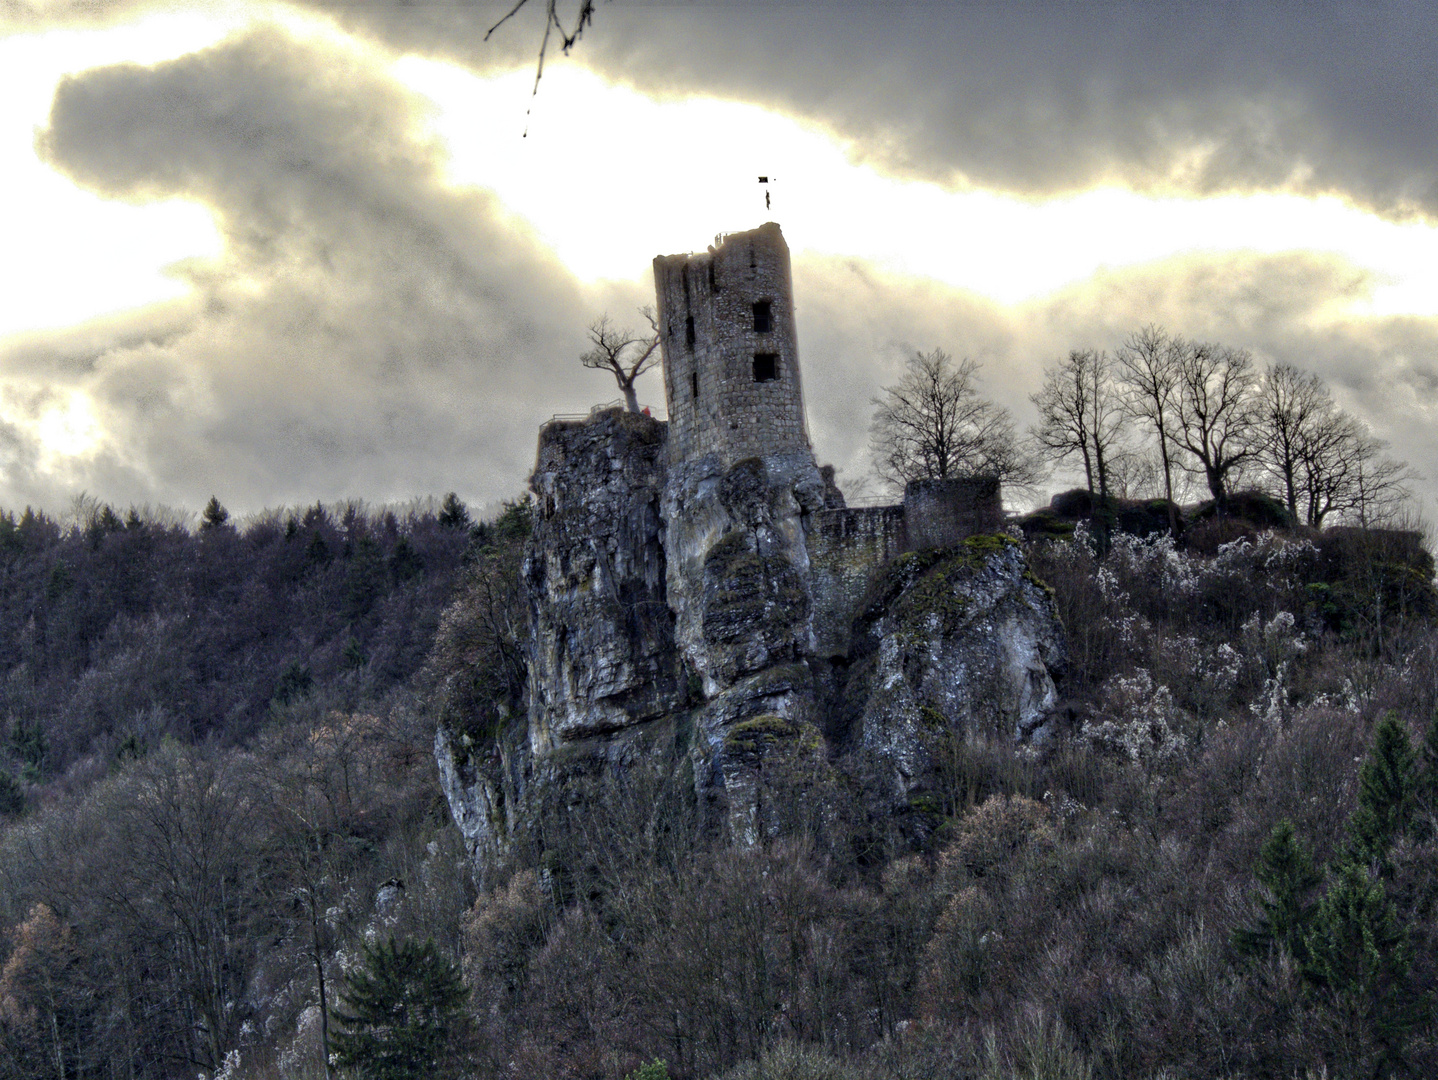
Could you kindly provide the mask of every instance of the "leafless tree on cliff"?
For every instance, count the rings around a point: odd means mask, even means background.
[[[1258,444],[1255,438],[1255,375],[1251,357],[1246,351],[1209,343],[1186,343],[1179,349],[1178,379],[1174,395],[1174,440],[1193,457],[1193,471],[1201,473],[1220,513],[1226,509],[1231,474],[1256,454]]]
[[[1029,398],[1039,411],[1039,425],[1030,429],[1031,436],[1039,447],[1056,455],[1060,459],[1078,455],[1084,463],[1087,487],[1091,495],[1096,490],[1105,499],[1109,493],[1109,460],[1120,436],[1124,412],[1112,375],[1113,360],[1107,353],[1091,350],[1072,350],[1067,358],[1046,369],[1043,390]]]
[[[1152,424],[1157,439],[1166,500],[1173,502],[1172,457],[1175,405],[1174,398],[1179,379],[1179,364],[1184,343],[1160,327],[1150,324],[1129,336],[1116,355],[1118,380],[1124,396],[1124,407],[1130,418]]]
[[[1410,503],[1412,497],[1411,482],[1421,478],[1405,461],[1394,459],[1385,454],[1387,443],[1375,437],[1360,422],[1350,419],[1354,432],[1349,470],[1350,482],[1342,500],[1341,508],[1361,527],[1406,527],[1414,516]]]
[[[1334,514],[1366,527],[1401,517],[1411,493],[1409,485],[1416,477],[1406,462],[1394,460],[1385,453],[1386,444],[1375,438],[1361,421],[1338,408],[1325,384],[1318,376],[1286,363],[1269,366],[1255,395],[1253,438],[1257,462],[1271,477],[1294,519],[1318,529]]]
[[[956,361],[940,348],[910,357],[903,377],[874,400],[876,408],[871,427],[871,448],[879,477],[901,488],[911,480],[987,475],[1014,486],[1028,486],[1036,481],[1038,471],[1032,459],[1020,448],[1009,411],[981,397],[974,383],[980,364],[969,357]]]
[[[587,330],[593,347],[581,356],[581,362],[585,367],[611,372],[624,395],[627,408],[632,414],[641,412],[634,386],[637,378],[654,367],[660,360],[657,318],[652,308],[640,309],[651,326],[651,334],[637,334],[629,328],[616,328],[606,314],[591,324]]]
[[[1343,438],[1345,427],[1329,392],[1321,379],[1290,364],[1273,364],[1266,370],[1258,391],[1255,416],[1259,463],[1277,485],[1294,521],[1308,519],[1310,525],[1321,523],[1322,511],[1314,515],[1320,504],[1310,497],[1304,513],[1300,513],[1300,497],[1305,495],[1306,461],[1318,466],[1331,459]]]

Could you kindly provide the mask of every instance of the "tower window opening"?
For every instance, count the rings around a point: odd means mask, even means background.
[[[696,338],[695,321],[693,315],[686,318],[685,330],[686,346],[692,350],[696,342]]]
[[[759,332],[770,332],[773,326],[771,302],[766,300],[753,303],[754,331]]]
[[[717,281],[713,261],[711,260],[708,265],[708,282],[711,293],[716,293],[720,291]]]
[[[755,353],[753,363],[753,378],[756,383],[775,381],[779,378],[778,363],[778,354],[772,353]]]
[[[699,382],[697,372],[691,373],[691,382],[692,400],[697,402],[699,395]]]

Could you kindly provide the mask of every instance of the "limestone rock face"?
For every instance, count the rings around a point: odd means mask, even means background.
[[[1020,546],[1006,536],[974,536],[953,547],[908,553],[893,561],[876,580],[854,625],[853,668],[844,696],[857,718],[854,737],[863,749],[887,765],[897,795],[905,796],[924,789],[943,739],[996,736],[1031,742],[1043,741],[1057,696],[1052,676],[1064,663],[1064,635],[1050,592],[1029,574]]]
[[[619,730],[677,710],[684,702],[671,612],[666,601],[665,531],[660,504],[665,478],[665,425],[648,417],[614,409],[581,423],[551,423],[541,434],[537,465],[531,484],[536,498],[533,534],[523,568],[531,615],[532,641],[529,669],[531,740],[536,753],[572,741]]]
[[[686,664],[701,682],[704,703],[696,712],[695,774],[699,797],[709,814],[735,838],[751,842],[767,829],[761,795],[752,776],[760,765],[753,754],[736,753],[731,735],[735,727],[762,715],[776,719],[772,730],[794,731],[796,739],[785,745],[819,753],[817,742],[796,737],[815,726],[815,693],[806,658],[812,654],[813,616],[806,524],[810,515],[823,508],[831,486],[806,451],[745,458],[727,467],[715,453],[672,466],[664,495],[670,605],[675,613],[675,640]]]
[[[443,730],[435,743],[443,786],[482,881],[521,835],[543,848],[546,830],[594,793],[652,783],[655,790],[680,791],[706,834],[744,844],[798,829],[821,835],[840,791],[861,790],[874,819],[912,804],[931,786],[944,741],[1000,732],[1004,738],[1041,739],[1056,695],[1051,673],[1063,660],[1062,633],[1048,591],[1029,576],[1020,546],[1004,536],[974,536],[952,547],[895,554],[903,523],[901,509],[847,511],[809,452],[784,451],[730,462],[716,453],[673,462],[663,422],[614,410],[583,421],[545,426],[531,483],[536,507],[522,573],[529,614],[527,709],[497,725],[482,746]]]
[[[675,613],[675,638],[686,661],[703,680],[706,697],[713,697],[739,678],[773,664],[790,662],[809,652],[812,630],[805,517],[824,506],[827,486],[808,453],[746,458],[726,468],[717,455],[707,455],[671,468],[664,496],[670,604]]]

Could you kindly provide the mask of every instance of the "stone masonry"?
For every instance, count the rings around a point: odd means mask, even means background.
[[[654,267],[670,431],[669,439],[671,463],[717,452],[726,465],[747,457],[787,451],[809,451],[801,386],[788,248],[777,224],[769,223],[753,231],[733,234],[705,254],[656,257]]]

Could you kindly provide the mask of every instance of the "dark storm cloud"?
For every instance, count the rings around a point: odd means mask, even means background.
[[[619,0],[601,7],[570,61],[551,49],[550,64],[583,63],[652,93],[719,95],[776,106],[825,124],[854,141],[854,154],[899,173],[1043,194],[1114,180],[1140,187],[1208,192],[1286,186],[1342,194],[1387,213],[1438,212],[1438,7],[1407,0],[1355,4],[1336,0],[1124,3],[988,0],[957,3],[813,3],[718,0],[703,4]],[[540,40],[543,10],[535,0],[486,42],[485,33],[510,3],[455,4],[449,0],[299,0],[351,30],[402,51],[454,58],[480,71],[532,61]],[[31,4],[7,0],[11,13],[30,12],[33,19],[98,18],[137,4]],[[541,86],[536,109],[556,108]]]
[[[417,133],[416,105],[407,93],[343,58],[265,31],[152,68],[127,65],[93,70],[62,83],[42,148],[54,166],[103,194],[138,199],[183,195],[212,207],[227,247],[220,260],[182,267],[196,290],[196,301],[114,334],[76,333],[10,352],[4,368],[11,377],[43,374],[96,399],[116,455],[99,457],[84,476],[108,499],[199,503],[212,490],[234,506],[351,496],[382,499],[455,489],[480,501],[514,495],[532,462],[535,426],[551,412],[581,407],[610,391],[574,362],[591,312],[574,280],[543,247],[511,224],[500,224],[490,197],[446,189],[437,175],[438,151]]]
[[[962,176],[980,184],[1038,193],[1078,189],[1103,180],[1207,192],[1291,184],[1304,190],[1340,192],[1387,212],[1438,209],[1438,6],[1412,2],[1061,3],[1057,2],[881,3],[715,2],[698,5],[621,0],[599,8],[596,24],[578,44],[577,59],[651,92],[714,94],[774,105],[827,124],[856,141],[856,154],[892,170],[947,181]],[[484,43],[483,32],[504,7],[421,0],[360,5],[313,0],[346,24],[404,48],[448,55],[480,68],[512,60],[537,46],[537,3]],[[549,108],[541,89],[536,108]]]
[[[6,415],[34,418],[44,407],[33,386],[79,389],[96,398],[107,441],[65,479],[113,501],[201,503],[213,490],[235,508],[354,495],[378,499],[454,489],[480,501],[514,494],[532,461],[535,426],[550,413],[581,408],[614,390],[574,363],[589,317],[644,301],[631,287],[583,291],[545,248],[501,217],[489,197],[444,188],[413,97],[345,57],[267,31],[153,68],[123,66],[87,72],[62,85],[42,145],[56,167],[105,194],[140,200],[179,194],[212,207],[227,245],[224,257],[183,267],[196,298],[110,326],[41,336],[3,356]],[[647,5],[617,0],[580,45],[579,59],[653,92],[712,93],[783,106],[857,139],[855,152],[901,172],[943,179],[958,175],[1032,194],[1075,189],[1101,178],[1161,186],[1175,176],[1197,192],[1299,181],[1389,210],[1432,205],[1438,126],[1433,30],[1438,13],[1415,6],[1215,5]],[[1438,335],[1431,319],[1336,324],[1324,309],[1365,295],[1369,278],[1338,258],[1240,255],[1181,258],[1107,273],[1019,309],[837,258],[795,257],[805,387],[816,449],[854,481],[864,473],[870,401],[913,351],[937,346],[982,360],[985,389],[1025,423],[1044,367],[1074,347],[1111,348],[1148,321],[1313,369],[1429,476],[1438,477],[1438,453],[1429,454]],[[532,54],[537,28],[519,21],[486,46],[479,39],[498,8],[422,2],[328,6],[343,23],[401,48],[495,67]],[[24,425],[0,433],[7,501],[56,487]],[[666,176],[702,166],[655,157]],[[536,109],[562,107],[541,88]]]
[[[1339,190],[1389,211],[1411,204],[1438,211],[1438,89],[1438,7],[1413,3],[1363,4],[1263,3],[1012,3],[726,6],[600,9],[603,22],[585,42],[586,58],[647,86],[696,87],[784,105],[859,139],[859,153],[888,166],[944,180],[958,173],[982,184],[1036,192],[1064,191],[1108,179],[1160,186],[1174,176],[1193,191],[1212,191],[1297,182],[1309,190]]]

